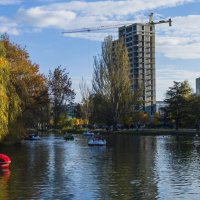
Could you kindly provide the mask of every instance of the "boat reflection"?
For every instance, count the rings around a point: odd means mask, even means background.
[[[11,173],[9,169],[1,169],[0,172],[0,180],[5,183],[7,183],[10,177],[10,173]]]

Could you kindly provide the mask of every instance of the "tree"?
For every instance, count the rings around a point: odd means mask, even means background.
[[[7,133],[8,129],[8,109],[7,111],[8,106],[8,102],[7,87],[8,82],[7,81],[9,78],[9,73],[8,69],[7,62],[3,57],[0,57],[0,97],[1,101],[0,106],[0,139]]]
[[[174,81],[174,85],[171,87],[169,87],[169,89],[166,94],[166,98],[164,101],[166,104],[165,111],[167,114],[171,119],[171,120],[175,120],[175,124],[176,130],[178,130],[180,125],[183,121],[184,117],[185,117],[188,110],[188,104],[187,100],[191,95],[192,90],[188,82],[189,81],[178,82]]]
[[[75,93],[73,89],[71,88],[72,84],[71,78],[69,77],[69,73],[67,73],[65,68],[61,70],[61,66],[58,66],[52,73],[50,70],[48,81],[49,93],[51,100],[53,113],[54,123],[54,128],[57,128],[59,116],[62,112],[62,106],[68,104],[72,103],[75,97]]]
[[[187,121],[190,125],[190,127],[192,126],[196,126],[197,131],[200,131],[200,96],[192,95],[190,99],[189,106],[190,104],[189,108],[189,112],[187,116],[188,116]]]
[[[16,118],[18,112],[21,111],[21,116],[17,118],[18,119],[14,123],[10,124],[14,131],[12,132],[16,132],[15,125],[22,123],[22,126],[26,126],[32,124],[36,124],[40,121],[41,111],[44,110],[43,108],[48,105],[48,96],[47,89],[44,76],[39,73],[39,67],[37,64],[33,64],[29,59],[29,55],[25,48],[23,48],[16,44],[11,43],[7,35],[3,35],[1,38],[1,42],[2,42],[5,49],[5,57],[9,64],[10,81],[8,90],[9,92],[9,117],[12,121],[12,118]],[[15,106],[15,109],[12,108]]]
[[[18,95],[17,94],[15,89],[11,81],[11,76],[10,72],[9,63],[7,59],[6,58],[6,50],[2,41],[0,43],[0,97],[1,101],[0,106],[0,140],[6,135],[8,134],[9,124],[15,120],[21,113],[20,103],[21,103]]]
[[[78,103],[76,105],[75,103],[74,112],[74,116],[77,118],[81,118],[82,116],[82,105]]]
[[[131,85],[129,75],[129,65],[128,54],[127,50],[124,45],[122,40],[112,41],[112,37],[110,36],[106,38],[102,44],[102,51],[101,56],[95,57],[94,62],[94,67],[93,82],[92,82],[94,94],[93,97],[95,98],[94,105],[95,111],[97,107],[99,116],[104,116],[104,120],[109,117],[112,124],[116,126],[119,120],[122,115],[126,115],[130,108],[133,103],[133,93],[131,89]]]
[[[154,126],[158,126],[160,121],[160,114],[157,112],[155,112],[153,118],[153,124]]]
[[[91,97],[90,99],[91,93],[87,85],[86,84],[85,80],[82,77],[82,80],[80,84],[79,85],[80,90],[82,99],[81,111],[83,119],[86,119],[84,120],[88,121],[91,113]]]

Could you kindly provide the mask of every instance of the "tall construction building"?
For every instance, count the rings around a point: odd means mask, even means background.
[[[130,76],[132,84],[132,88],[135,92],[139,90],[142,94],[141,95],[141,99],[143,103],[142,108],[137,108],[146,112],[151,116],[156,110],[156,94],[155,81],[156,83],[155,76],[155,25],[159,24],[168,23],[170,27],[172,24],[171,18],[167,20],[162,20],[154,22],[152,18],[153,18],[153,13],[150,13],[149,18],[149,23],[137,23],[127,26],[125,25],[121,27],[118,25],[112,25],[88,28],[70,30],[62,32],[65,34],[70,33],[89,32],[119,27],[119,34],[119,38],[123,38],[126,48],[127,46],[130,65]],[[112,45],[115,46],[115,40]]]
[[[140,23],[136,23],[128,26],[123,26],[119,28],[119,38],[123,38],[125,46],[127,47],[129,59],[130,67],[130,71],[131,85],[133,90],[136,91],[138,90],[141,91],[141,99],[143,103],[142,107],[139,109],[146,112],[151,116],[156,110],[156,104],[155,71],[155,28],[154,24],[147,23],[147,24]]]

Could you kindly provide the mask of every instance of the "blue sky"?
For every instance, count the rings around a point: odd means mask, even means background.
[[[105,25],[122,24],[126,24],[134,22],[147,22],[149,13],[154,12],[153,21],[172,18],[173,24],[171,28],[166,24],[156,25],[156,84],[157,100],[162,100],[167,89],[172,85],[174,80],[179,81],[188,80],[195,92],[195,79],[200,76],[200,0],[107,0],[84,0],[73,1],[53,0],[0,0],[0,34],[7,32],[13,42],[19,44],[23,47],[25,46],[30,55],[31,61],[39,64],[41,73],[48,74],[48,71],[53,69],[59,65],[66,68],[72,79],[73,87],[77,94],[76,101],[80,101],[79,86],[82,77],[90,84],[93,71],[93,57],[100,53],[101,43],[105,36],[112,34],[114,38],[117,38],[117,29],[113,29],[108,31],[85,33],[71,34],[63,35],[61,31],[72,29]]]

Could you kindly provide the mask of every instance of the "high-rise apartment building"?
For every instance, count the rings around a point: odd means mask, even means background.
[[[196,79],[196,95],[200,96],[200,77]]]
[[[128,52],[130,67],[130,76],[132,85],[132,89],[135,91],[140,90],[142,94],[141,95],[141,99],[143,103],[142,110],[152,115],[156,110],[156,100],[155,77],[155,28],[154,24],[136,23],[128,26],[124,26],[119,28],[119,38],[124,38],[124,43],[127,48]]]

